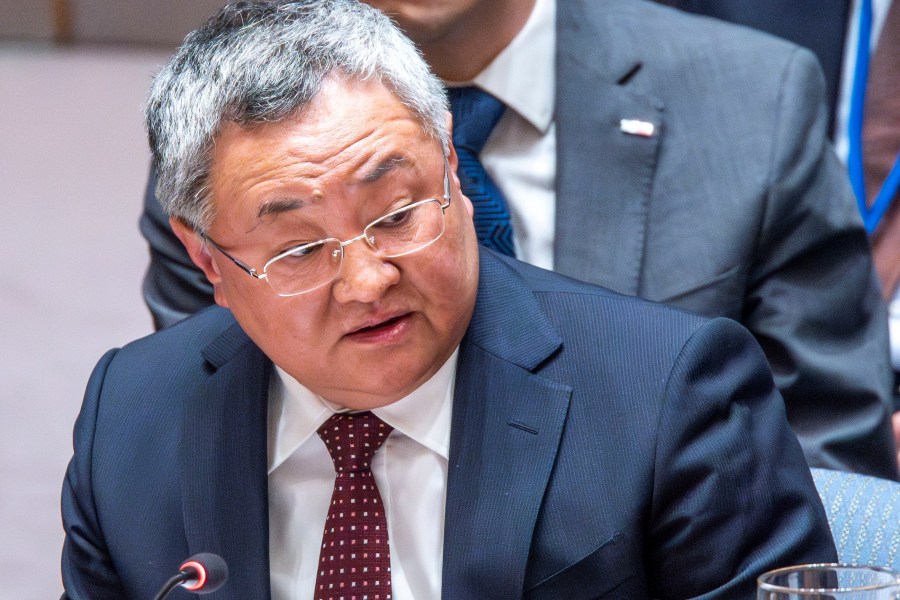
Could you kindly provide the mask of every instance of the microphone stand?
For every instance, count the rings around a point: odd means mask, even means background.
[[[175,587],[191,577],[190,573],[180,572],[167,581],[154,598],[154,600],[164,600]]]

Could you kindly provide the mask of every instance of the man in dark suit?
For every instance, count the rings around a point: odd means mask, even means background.
[[[193,35],[155,80],[148,105],[148,123],[161,196],[174,231],[213,286],[218,306],[103,357],[89,382],[63,492],[65,598],[148,598],[184,557],[198,551],[219,553],[229,565],[230,579],[219,598],[338,597],[330,589],[408,598],[753,598],[757,575],[775,566],[836,560],[827,521],[762,352],[752,337],[734,321],[701,317],[598,288],[478,248],[470,202],[460,189],[444,93],[412,46],[381,13],[349,0],[309,0],[228,6]],[[365,454],[366,465],[344,462],[343,445]],[[381,432],[374,449],[357,444],[374,430]]]
[[[560,0],[555,8],[546,1],[476,0],[427,4],[397,0],[370,0],[393,17],[418,44],[434,71],[446,81],[473,82],[510,104],[480,156],[510,203],[519,258],[623,293],[668,303],[708,316],[727,316],[743,323],[763,346],[787,406],[789,419],[810,464],[897,479],[898,475],[889,421],[890,371],[885,313],[866,238],[844,172],[826,143],[829,112],[822,103],[822,78],[810,53],[756,34],[634,0]],[[185,254],[156,203],[151,180],[141,227],[151,246],[151,266],[145,281],[145,297],[160,326],[171,323],[211,302],[211,287]]]

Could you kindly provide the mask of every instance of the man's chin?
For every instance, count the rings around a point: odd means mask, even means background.
[[[421,364],[404,368],[396,365],[408,364],[388,361],[364,370],[357,368],[351,373],[347,373],[345,380],[336,379],[334,389],[316,392],[328,401],[353,410],[368,410],[392,404],[411,394],[429,379],[438,369],[426,368]]]

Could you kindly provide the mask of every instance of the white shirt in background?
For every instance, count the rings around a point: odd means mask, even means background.
[[[504,194],[511,214],[516,255],[520,260],[552,270],[554,264],[556,151],[555,128],[553,117],[555,97],[555,0],[537,0],[532,13],[523,28],[506,48],[471,82],[445,82],[449,87],[474,84],[504,102],[507,109],[492,132],[480,154],[481,163]]]

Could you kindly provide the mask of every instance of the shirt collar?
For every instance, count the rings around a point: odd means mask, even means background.
[[[537,0],[525,25],[508,46],[471,82],[502,101],[542,133],[546,133],[552,120],[555,94],[554,62],[556,39],[555,23],[556,11],[556,0]],[[452,82],[446,82],[450,86],[457,85]]]
[[[340,407],[311,392],[276,364],[272,377],[269,394],[268,439],[268,473],[270,474],[314,434],[321,425],[333,414],[340,411]],[[458,347],[436,374],[409,395],[389,405],[371,411],[395,429],[448,460],[452,401],[458,353]]]

